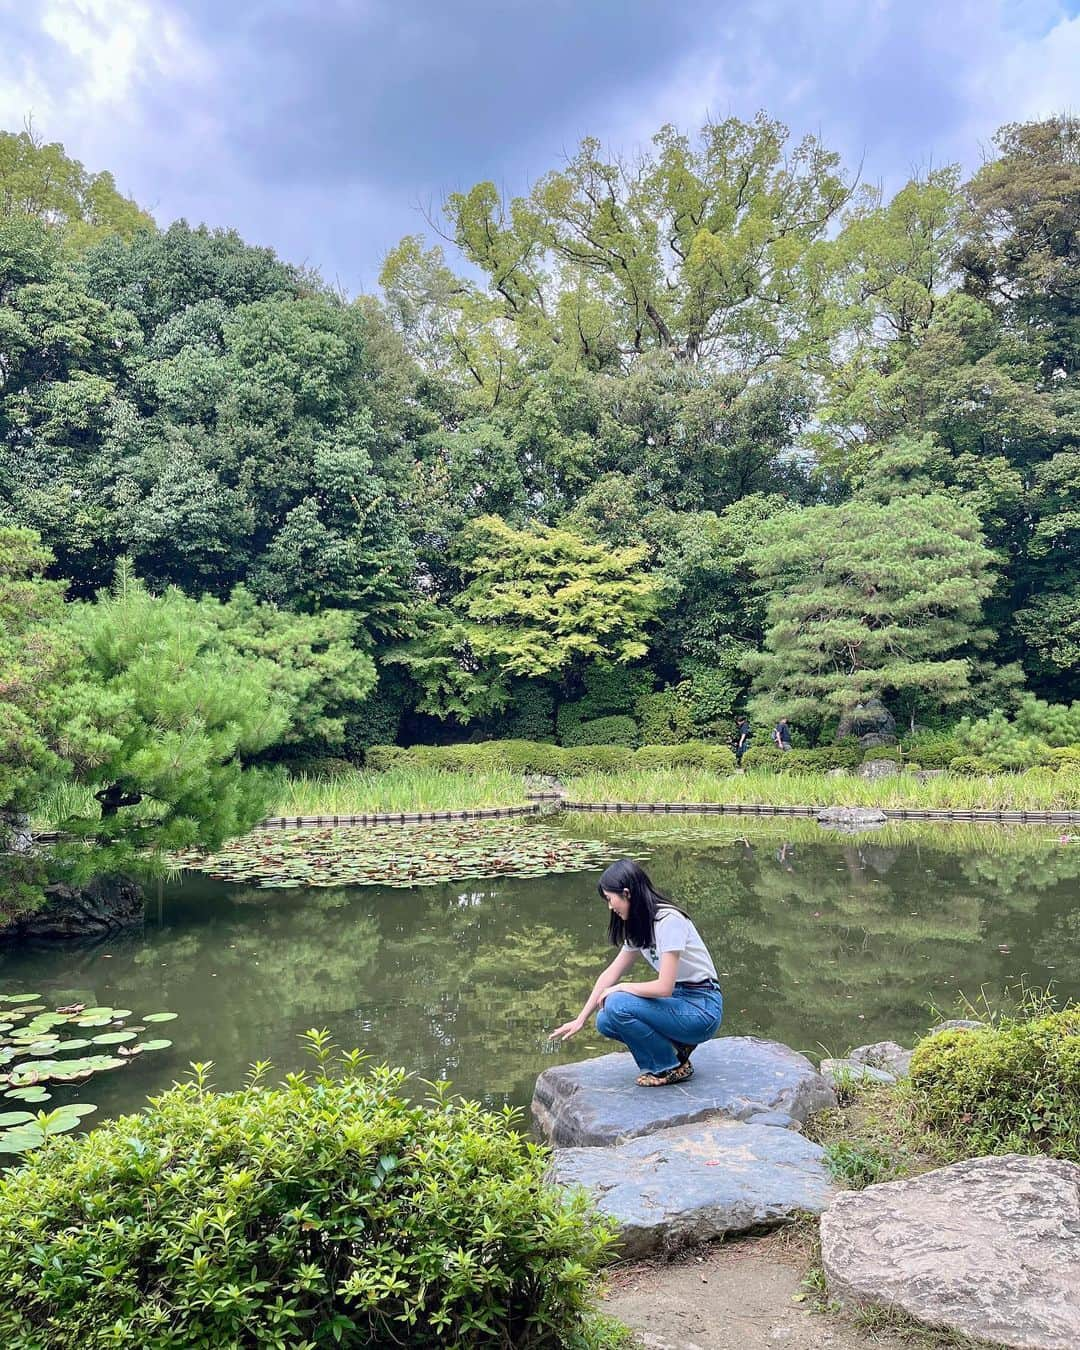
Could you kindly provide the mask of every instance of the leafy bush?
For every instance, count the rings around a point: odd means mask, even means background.
[[[559,743],[564,745],[568,743],[568,738],[572,736],[586,719],[583,710],[583,705],[581,701],[574,701],[561,703],[556,716],[556,732]]]
[[[645,744],[655,746],[675,745],[687,741],[693,732],[693,723],[690,710],[683,698],[679,688],[670,687],[662,691],[647,694],[637,700],[634,711],[641,729],[641,739]]]
[[[922,1122],[962,1147],[966,1154],[1009,1152],[1042,1152],[1080,1162],[1080,1006],[1072,1005],[1059,1012],[1006,1021],[980,1030],[949,1030],[920,1041],[912,1058],[910,1081],[914,1107]]]
[[[723,651],[715,661],[688,659],[682,663],[680,669],[685,678],[678,686],[680,699],[688,709],[696,735],[721,736],[729,733],[737,705],[745,693],[746,677],[739,665],[744,649],[737,644],[732,644]]]
[[[716,773],[728,773],[733,771],[736,763],[734,754],[727,746],[692,741],[677,745],[646,745],[634,752],[633,767],[645,770],[681,767],[690,767],[706,769]]]
[[[586,668],[583,678],[584,692],[580,702],[581,720],[590,720],[615,714],[631,714],[638,700],[652,689],[653,679],[651,672],[627,665],[603,665],[595,664]]]
[[[938,732],[925,732],[917,734],[904,743],[905,753],[910,757],[917,760],[924,769],[937,769],[948,768],[952,760],[963,752],[960,742],[951,734]]]
[[[774,746],[755,746],[751,745],[744,754],[742,760],[743,767],[778,772],[782,769],[785,758],[794,752],[784,752]]]
[[[1030,694],[1020,696],[1014,720],[1010,722],[1002,711],[998,710],[979,720],[963,719],[955,729],[962,753],[977,757],[981,765],[980,771],[1020,770],[1049,763],[1050,750],[1080,743],[1080,700],[1067,706],[1049,704]]]
[[[958,775],[968,777],[979,776],[993,771],[984,766],[982,761],[978,757],[970,755],[962,755],[954,757],[947,766],[951,772]]]
[[[868,748],[861,757],[863,763],[871,761],[885,761],[899,764],[903,762],[904,757],[902,751],[895,747],[887,746]]]
[[[520,681],[513,684],[509,710],[496,729],[500,738],[517,741],[537,742],[552,741],[555,731],[554,693],[549,685],[528,681]]]
[[[401,1094],[405,1072],[382,1067],[361,1076],[358,1053],[343,1057],[343,1077],[329,1076],[325,1033],[309,1033],[321,1056],[318,1076],[292,1075],[276,1089],[255,1082],[242,1092],[215,1094],[198,1078],[152,1099],[147,1111],[108,1122],[84,1137],[53,1139],[0,1182],[0,1344],[58,1350],[172,1350],[179,1347],[261,1345],[282,1350],[336,1346],[535,1347],[581,1343],[592,1275],[608,1252],[612,1236],[581,1195],[569,1195],[543,1184],[549,1154],[514,1130],[513,1115],[438,1095],[430,1105],[412,1106]]]
[[[1072,745],[1050,749],[1048,753],[1048,766],[1056,770],[1080,770],[1080,745]]]
[[[411,760],[411,752],[403,747],[393,745],[371,745],[365,750],[364,759],[365,767],[375,772],[382,772],[408,764]]]
[[[638,745],[640,740],[637,724],[632,717],[618,715],[598,718],[584,722],[575,727],[564,740],[564,745],[569,747],[580,746],[602,746],[619,745],[631,747]]]
[[[624,746],[602,745],[567,748],[562,751],[562,772],[567,775],[592,772],[619,772],[631,769],[634,763],[633,752]]]

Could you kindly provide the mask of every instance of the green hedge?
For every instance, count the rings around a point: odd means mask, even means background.
[[[612,715],[586,721],[570,728],[562,743],[567,747],[617,745],[631,747],[638,746],[640,738],[637,724],[632,717],[621,715]]]
[[[634,753],[633,764],[635,768],[648,769],[665,769],[683,767],[701,768],[717,773],[732,773],[736,766],[735,754],[726,746],[697,741],[692,741],[676,745],[647,745],[640,748]]]
[[[634,711],[640,727],[642,744],[650,746],[664,746],[681,744],[689,740],[693,733],[693,720],[690,708],[679,689],[670,687],[662,691],[647,694],[637,700]]]
[[[1043,1152],[1080,1162],[1080,1007],[1070,1006],[1063,1011],[976,1030],[953,1030],[932,1035],[919,1043],[911,1061],[910,1078],[913,1106],[922,1122],[963,1148],[967,1156],[985,1152]]]
[[[904,753],[909,758],[917,761],[925,769],[943,769],[949,767],[952,760],[963,753],[963,748],[957,738],[948,733],[922,732],[903,742]]]
[[[146,1111],[107,1122],[83,1137],[55,1137],[0,1180],[0,1344],[12,1350],[177,1350],[181,1347],[263,1346],[280,1348],[407,1345],[416,1348],[577,1345],[586,1322],[593,1273],[609,1253],[611,1235],[580,1194],[571,1195],[543,1183],[549,1153],[515,1130],[512,1114],[441,1098],[426,1106],[411,1105],[402,1094],[405,1072],[381,1068],[361,1076],[356,1055],[347,1058],[343,1078],[292,1076],[282,1086],[219,1094],[188,1082],[154,1099]]]

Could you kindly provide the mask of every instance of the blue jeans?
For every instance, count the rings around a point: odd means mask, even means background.
[[[647,998],[614,990],[607,998],[596,1019],[596,1026],[603,1036],[625,1043],[643,1072],[659,1074],[674,1068],[678,1062],[674,1043],[697,1045],[713,1036],[721,1024],[723,1007],[720,989],[690,988],[676,985],[671,997]]]

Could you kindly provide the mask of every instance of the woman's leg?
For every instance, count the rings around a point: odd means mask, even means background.
[[[718,1000],[683,996],[678,993],[668,998],[643,998],[637,995],[614,992],[608,996],[597,1018],[596,1027],[604,1036],[623,1042],[632,1053],[639,1067],[645,1072],[661,1074],[677,1067],[679,1061],[675,1044],[697,1044],[711,1036],[720,1024]]]

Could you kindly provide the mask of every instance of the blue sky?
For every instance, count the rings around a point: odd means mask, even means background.
[[[666,121],[691,131],[710,116],[751,117],[760,107],[788,123],[795,135],[814,131],[868,178],[894,190],[916,167],[955,161],[974,168],[999,124],[1080,107],[1080,0],[707,0],[692,6],[652,0],[169,0],[0,0],[0,128],[18,130],[29,116],[45,138],[60,141],[89,167],[113,170],[120,187],[166,223],[178,217],[236,228],[250,242],[269,244],[291,261],[308,263],[349,292],[374,288],[382,256],[403,234],[426,230],[421,210],[485,177],[514,193],[569,154],[583,135],[595,135],[614,151],[632,152]]]

